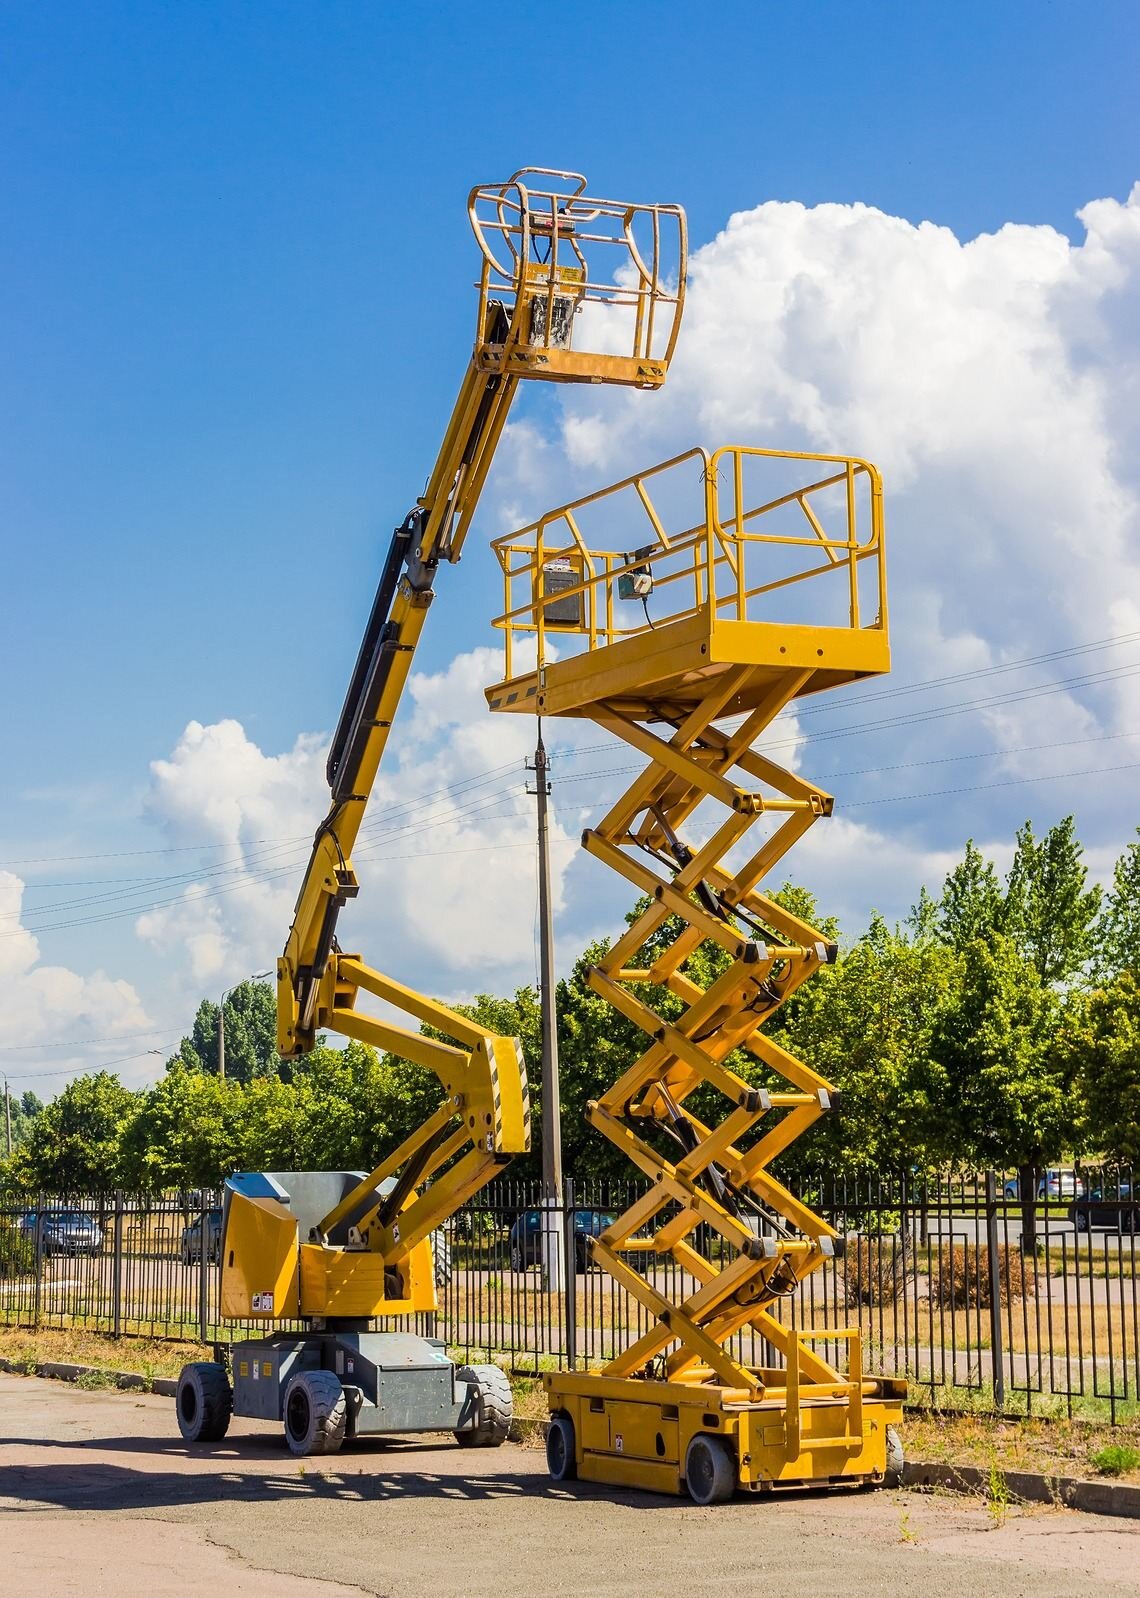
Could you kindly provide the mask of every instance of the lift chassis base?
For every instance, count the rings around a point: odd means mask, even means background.
[[[699,1503],[721,1502],[737,1491],[761,1493],[779,1486],[897,1485],[901,1479],[902,1454],[897,1431],[902,1419],[902,1395],[864,1396],[853,1407],[847,1393],[788,1406],[784,1395],[756,1400],[719,1385],[632,1379],[560,1372],[544,1378],[553,1427],[562,1427],[549,1452],[552,1474],[563,1479],[581,1479],[668,1494],[687,1492]],[[754,1369],[751,1374],[783,1385],[785,1372]],[[903,1383],[879,1382],[865,1386],[904,1389]]]
[[[462,1446],[497,1446],[506,1440],[512,1417],[511,1390],[505,1373],[493,1366],[455,1366],[441,1341],[408,1333],[339,1328],[321,1331],[287,1332],[235,1343],[214,1360],[185,1366],[178,1386],[177,1413],[183,1437],[192,1443],[221,1441],[232,1415],[283,1423],[286,1443],[295,1456],[336,1452],[345,1441],[366,1436],[449,1431]]]

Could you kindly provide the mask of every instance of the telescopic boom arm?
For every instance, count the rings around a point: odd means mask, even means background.
[[[442,1107],[314,1228],[317,1243],[351,1215],[355,1235],[397,1271],[415,1245],[486,1181],[495,1167],[530,1146],[526,1074],[517,1040],[500,1037],[381,974],[340,948],[336,937],[339,912],[359,891],[351,856],[428,612],[440,564],[458,561],[519,381],[604,382],[655,390],[663,383],[676,339],[684,297],[686,246],[685,216],[678,207],[633,205],[588,197],[578,174],[524,168],[504,184],[476,187],[469,196],[469,215],[481,253],[477,331],[473,353],[427,489],[393,535],[328,759],[331,808],[317,831],[277,976],[279,1054],[292,1058],[311,1050],[319,1030],[331,1030],[407,1057],[437,1073],[446,1093]],[[361,1014],[355,1007],[361,989],[403,1012],[417,1025],[407,1027]],[[380,1181],[396,1179],[383,1203],[375,1202]],[[439,1042],[419,1029],[424,1024],[456,1042]],[[612,265],[598,274],[593,263],[617,253]]]

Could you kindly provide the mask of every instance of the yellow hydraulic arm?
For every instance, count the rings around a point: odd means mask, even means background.
[[[476,187],[469,196],[469,215],[481,253],[477,330],[473,353],[427,489],[393,535],[328,759],[331,808],[318,829],[277,975],[279,1053],[286,1058],[306,1053],[325,1029],[404,1055],[436,1073],[446,1093],[440,1109],[314,1227],[309,1246],[328,1250],[330,1234],[351,1220],[353,1246],[381,1255],[391,1309],[407,1307],[399,1276],[413,1249],[506,1160],[529,1147],[529,1113],[524,1064],[517,1040],[499,1037],[373,969],[338,946],[338,912],[359,890],[351,855],[427,615],[441,563],[457,563],[519,380],[613,383],[654,390],[664,381],[676,338],[684,297],[686,246],[684,213],[674,206],[634,205],[588,197],[581,175],[528,167],[501,184]],[[410,1017],[411,1027],[363,1014],[355,1006],[361,990]],[[321,1278],[319,1313],[335,1313],[328,1272],[311,1263],[309,1275]],[[307,1313],[305,1254],[302,1250],[300,1313]],[[379,1313],[379,1301],[364,1309],[355,1303],[343,1313]],[[419,1030],[424,1023],[454,1042],[440,1042]],[[609,254],[614,265],[598,274],[594,263]],[[395,1184],[381,1201],[376,1192],[384,1181]]]

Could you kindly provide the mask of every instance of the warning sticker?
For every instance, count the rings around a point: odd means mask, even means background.
[[[615,1438],[615,1450],[620,1453],[624,1451],[624,1441],[623,1434],[617,1434]]]

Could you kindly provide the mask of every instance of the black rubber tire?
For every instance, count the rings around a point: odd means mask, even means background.
[[[512,1245],[510,1251],[510,1267],[513,1272],[522,1272],[525,1268],[522,1254],[520,1249],[516,1245]]]
[[[1079,1234],[1087,1233],[1089,1230],[1089,1218],[1088,1214],[1077,1209],[1074,1214],[1073,1221],[1075,1231]]]
[[[551,1416],[546,1441],[546,1454],[549,1473],[552,1479],[559,1482],[571,1481],[577,1479],[576,1438],[574,1423],[570,1416],[563,1412]]]
[[[285,1438],[290,1451],[297,1457],[338,1452],[345,1438],[347,1417],[347,1406],[342,1384],[334,1372],[322,1370],[303,1371],[292,1377],[286,1389],[283,1408]]]
[[[452,1249],[450,1238],[445,1230],[440,1229],[430,1235],[433,1266],[433,1281],[437,1290],[445,1288],[451,1284],[453,1270]]]
[[[456,1380],[476,1386],[476,1423],[473,1429],[455,1432],[457,1443],[467,1447],[497,1447],[507,1440],[513,1415],[513,1402],[509,1380],[506,1375],[498,1366],[490,1365],[462,1366],[456,1373]]]
[[[185,1366],[180,1375],[176,1396],[176,1414],[181,1435],[187,1443],[216,1442],[225,1438],[233,1411],[233,1393],[226,1371],[221,1365],[211,1362],[195,1362]]]
[[[902,1486],[905,1460],[902,1441],[896,1428],[888,1426],[885,1433],[886,1449],[886,1463],[883,1481],[883,1485],[889,1488],[897,1488]]]
[[[690,1498],[703,1508],[728,1501],[734,1494],[737,1483],[737,1470],[735,1458],[728,1444],[721,1438],[698,1433],[691,1441],[686,1454],[685,1469],[686,1485]]]

